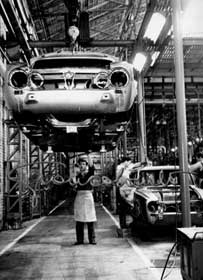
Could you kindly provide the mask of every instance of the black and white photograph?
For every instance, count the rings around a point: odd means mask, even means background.
[[[0,280],[203,280],[203,60],[203,0],[0,0]]]

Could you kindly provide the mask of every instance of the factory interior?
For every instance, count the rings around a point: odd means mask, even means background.
[[[0,280],[63,280],[67,279],[104,280],[144,279],[203,280],[203,269],[201,262],[203,255],[203,37],[202,0],[0,0]],[[85,193],[91,196],[97,217],[87,222],[76,219],[76,199]],[[78,235],[80,222],[86,233],[86,223],[89,243]],[[87,166],[86,181],[80,181],[83,177],[81,161]],[[95,234],[89,223],[95,225],[96,241],[90,234]],[[79,208],[85,208],[85,200],[80,200]]]

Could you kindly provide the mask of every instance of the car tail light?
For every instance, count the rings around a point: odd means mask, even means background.
[[[126,86],[128,83],[129,79],[129,75],[127,71],[123,68],[117,68],[113,70],[110,76],[110,80],[112,85],[117,88]]]
[[[37,88],[38,88],[42,87],[44,83],[44,79],[42,75],[41,74],[37,72],[33,72],[30,76],[30,79],[31,85]]]
[[[26,87],[28,83],[28,75],[24,70],[20,69],[16,69],[10,73],[9,79],[9,83],[13,88],[17,89],[21,89]]]

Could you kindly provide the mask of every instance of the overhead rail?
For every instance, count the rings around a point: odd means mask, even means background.
[[[25,27],[26,27],[26,23],[21,20],[17,12],[17,7],[14,7],[11,2],[6,0],[2,0],[0,6],[1,16],[2,14],[3,19],[4,19],[9,31],[11,32],[10,34],[15,41],[20,45],[27,59],[31,59],[33,50],[35,54],[36,56],[35,50],[30,49],[32,48],[29,45],[28,41],[29,37],[29,33],[27,29]],[[24,28],[23,27],[24,24]]]

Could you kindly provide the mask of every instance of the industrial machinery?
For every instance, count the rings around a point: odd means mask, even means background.
[[[203,278],[203,268],[202,264],[203,250],[203,227],[189,227],[187,228],[178,228],[177,231],[177,235],[178,241],[180,245],[181,255],[181,273],[184,280],[202,280]]]

